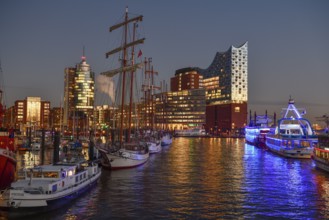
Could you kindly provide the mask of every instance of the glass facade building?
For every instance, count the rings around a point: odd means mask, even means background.
[[[85,112],[89,110],[94,108],[94,73],[92,72],[89,64],[87,64],[85,58],[83,57],[82,61],[76,66],[76,70],[74,79],[75,83],[74,88],[74,102],[76,110],[81,110]]]
[[[248,102],[248,41],[242,45],[238,47],[231,46],[226,52],[218,52],[210,66],[206,69],[196,68],[194,69],[203,76],[204,81],[204,86],[206,90],[207,104],[216,104],[239,103]]]
[[[202,88],[198,89],[186,90],[160,93],[155,95],[155,123],[157,128],[174,130],[175,129],[182,129],[190,127],[200,127],[204,125],[205,121],[205,112],[206,108],[205,95],[205,90]]]
[[[64,87],[64,104],[63,125],[66,130],[72,130],[75,126],[74,130],[88,130],[93,123],[94,99],[94,85],[95,81],[94,74],[91,70],[90,65],[86,63],[86,59],[83,55],[81,62],[74,67],[65,68]]]

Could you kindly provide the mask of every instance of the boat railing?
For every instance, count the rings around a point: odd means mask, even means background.
[[[297,135],[285,134],[281,134],[281,137],[287,139],[306,139],[317,138],[317,136],[315,135]]]

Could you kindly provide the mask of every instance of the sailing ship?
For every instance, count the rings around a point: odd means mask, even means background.
[[[99,150],[102,155],[102,165],[113,170],[115,169],[119,169],[135,167],[144,164],[149,158],[149,150],[147,145],[144,141],[140,140],[136,134],[134,138],[131,137],[131,127],[133,95],[133,84],[135,71],[142,66],[142,63],[135,64],[134,59],[134,46],[140,44],[144,43],[145,38],[137,39],[136,41],[136,33],[137,23],[143,21],[143,15],[131,18],[128,17],[128,8],[126,8],[124,19],[124,21],[115,25],[110,28],[110,32],[122,27],[124,30],[124,40],[122,45],[117,48],[106,53],[106,58],[119,52],[122,52],[121,67],[116,69],[101,73],[101,75],[112,77],[117,74],[120,73],[122,77],[121,89],[121,102],[120,123],[118,127],[119,129],[119,141],[112,141],[109,148],[99,148]],[[126,85],[126,81],[130,83],[129,96],[130,94],[129,105],[129,109],[125,108]],[[133,25],[133,38],[131,42],[128,42],[128,30],[131,26],[131,22]],[[124,116],[127,111],[128,113],[128,123],[124,123]],[[131,56],[129,59],[128,49],[131,49]],[[131,64],[127,62],[131,60]]]
[[[148,146],[150,153],[156,153],[160,152],[162,148],[161,145],[161,141],[157,131],[154,128],[154,123],[155,125],[154,118],[155,107],[154,104],[154,95],[153,97],[154,90],[160,89],[160,87],[154,85],[154,75],[159,73],[153,70],[153,65],[151,65],[152,59],[153,58],[148,58],[148,61],[145,57],[144,64],[144,81],[142,87],[142,91],[144,95],[143,99],[144,99],[143,107],[144,107],[143,127],[145,128],[149,128],[151,129],[147,129],[144,133],[143,141],[145,141]]]
[[[15,179],[16,164],[17,164],[14,141],[14,130],[5,128],[4,123],[5,108],[3,104],[3,92],[0,87],[0,190],[4,189],[10,186],[11,182],[13,182]],[[2,72],[1,63],[0,65],[0,72],[2,78]]]
[[[269,150],[282,156],[290,158],[311,158],[313,147],[317,144],[318,140],[313,129],[312,128],[310,122],[306,119],[301,116],[307,112],[304,109],[301,111],[296,108],[294,104],[294,100],[290,98],[288,106],[284,111],[284,116],[279,120],[276,128],[274,134],[268,134],[266,137],[266,145]]]

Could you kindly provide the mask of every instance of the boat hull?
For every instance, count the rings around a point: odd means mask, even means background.
[[[148,161],[149,157],[149,151],[145,152],[146,153],[141,153],[137,151],[131,151],[123,149],[113,153],[109,153],[102,149],[100,149],[101,154],[103,158],[102,162],[102,166],[109,169],[114,170],[131,168],[136,167],[142,165]]]
[[[161,143],[159,142],[160,143],[150,142],[146,142],[148,146],[150,154],[152,154],[157,153],[161,151]]]
[[[315,164],[317,168],[318,168],[324,171],[329,172],[329,161],[322,158],[318,157],[315,155],[312,156],[312,157]]]
[[[273,139],[267,138],[266,143],[267,148],[274,153],[275,153],[284,157],[290,158],[301,159],[310,159],[313,151],[313,148],[311,147],[292,147],[282,146],[282,139]]]
[[[3,210],[9,211],[13,210],[14,212],[12,214],[22,215],[23,214],[31,214],[42,211],[50,210],[51,208],[55,208],[68,202],[80,196],[84,192],[88,190],[91,187],[96,184],[101,174],[100,170],[99,172],[82,183],[75,186],[70,187],[65,190],[58,192],[54,194],[32,194],[26,193],[21,190],[7,190],[1,191],[0,208]]]
[[[208,137],[210,136],[206,133],[204,129],[189,129],[187,130],[178,130],[174,132],[174,136],[177,137]]]
[[[15,153],[13,153],[7,150],[1,149],[0,160],[0,190],[2,190],[10,186],[10,185],[15,179],[16,163],[17,163],[15,158],[13,156],[15,155],[10,156],[10,155]]]
[[[318,136],[318,143],[317,147],[314,147],[312,158],[317,168],[318,168],[324,171],[329,172],[329,149],[328,151],[329,145],[329,135],[327,134],[322,134]]]
[[[172,144],[172,139],[171,135],[167,134],[163,136],[161,140],[161,146],[167,146]]]

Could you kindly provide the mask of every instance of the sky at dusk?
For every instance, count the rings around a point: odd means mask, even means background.
[[[282,0],[270,1],[252,0],[248,1],[242,0],[159,0],[155,1],[137,0],[99,0],[95,1],[79,0],[58,0],[54,1],[34,0],[20,0],[14,1],[0,0],[0,56],[5,96],[5,103],[8,107],[13,105],[15,100],[21,100],[29,96],[37,96],[51,103],[51,107],[59,107],[63,96],[64,72],[65,67],[74,67],[81,59],[83,45],[87,60],[96,76],[101,72],[109,70],[111,61],[105,58],[105,53],[114,48],[109,27],[121,21],[127,5],[132,16],[144,15],[142,33],[146,39],[142,46],[143,56],[152,57],[154,69],[158,71],[157,82],[165,80],[170,86],[170,78],[174,76],[175,70],[186,67],[194,67],[207,68],[211,63],[216,53],[227,51],[231,45],[238,47],[248,40],[248,109],[264,115],[266,109],[269,114],[278,113],[287,106],[290,95],[295,101],[296,106],[308,109],[305,117],[315,122],[315,116],[321,116],[329,112],[329,0]],[[102,103],[102,96],[98,96],[97,104],[108,104]]]

